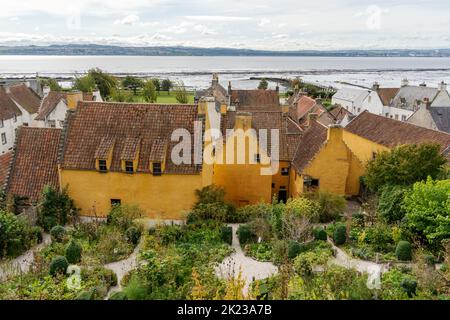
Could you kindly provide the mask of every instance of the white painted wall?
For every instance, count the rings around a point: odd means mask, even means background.
[[[406,121],[409,117],[413,115],[414,111],[393,107],[388,106],[384,106],[383,109],[383,113],[382,115],[388,118],[401,121]]]
[[[64,100],[60,100],[60,101],[54,109],[47,117],[45,120],[36,120],[33,122],[33,126],[38,127],[47,127],[47,128],[51,127],[51,122],[54,121],[55,123],[55,127],[58,128],[62,128],[66,117],[66,115],[68,108]]]
[[[15,129],[23,124],[22,118],[21,116],[17,116],[17,120],[18,121],[14,122],[14,119],[8,119],[3,121],[4,125],[3,127],[0,127],[0,154],[4,154],[8,152],[13,148],[15,140]],[[1,137],[4,132],[6,136],[6,144],[3,144]]]

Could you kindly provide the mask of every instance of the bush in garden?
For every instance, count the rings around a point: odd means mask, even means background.
[[[26,223],[15,215],[11,213],[0,210],[0,258],[2,258],[5,254],[12,257],[20,255],[26,248],[30,246],[29,233]]]
[[[292,214],[298,217],[303,217],[308,219],[312,221],[318,221],[319,215],[319,209],[320,211],[319,205],[315,202],[311,200],[304,198],[297,198],[288,200],[285,206],[285,214]]]
[[[232,238],[233,236],[232,231],[232,227],[226,226],[222,226],[221,229],[221,233],[220,231],[222,241],[223,241],[229,244],[230,245],[232,245]]]
[[[318,205],[319,209],[319,222],[323,223],[327,223],[335,220],[339,218],[343,214],[346,207],[347,203],[344,197],[331,193],[323,191],[319,191],[315,192],[312,192],[305,194],[305,197],[313,201]]]
[[[34,227],[31,227],[29,232],[30,232],[31,237],[37,242],[35,243],[40,243],[43,241],[43,237],[42,233],[43,231],[41,227],[37,226],[32,226]]]
[[[360,227],[364,227],[365,223],[365,218],[364,214],[360,213],[354,213],[352,216],[352,223],[356,226]]]
[[[199,222],[203,222],[209,220],[220,222],[226,222],[230,208],[230,206],[224,203],[216,202],[218,203],[201,203],[197,205],[192,209],[188,215],[187,220],[188,224]]]
[[[250,205],[238,208],[235,211],[235,216],[229,218],[227,222],[232,223],[246,223],[255,218],[267,218],[271,217],[272,207],[270,204],[261,203],[254,205]]]
[[[53,276],[56,276],[57,274],[61,274],[65,275],[69,264],[66,258],[62,256],[57,256],[53,258],[50,264],[49,274]]]
[[[68,195],[67,188],[60,192],[56,189],[50,186],[44,187],[43,195],[43,199],[41,203],[40,209],[38,213],[38,224],[43,227],[46,232],[50,231],[54,226],[59,225],[65,225],[69,219],[77,215],[78,210],[76,208],[72,199]]]
[[[50,234],[53,242],[63,242],[66,236],[66,231],[64,227],[59,225],[56,226],[55,226],[51,229]]]
[[[75,299],[76,300],[95,300],[97,295],[96,291],[95,289],[91,289],[89,290],[81,291],[77,296]]]
[[[129,227],[126,231],[125,234],[129,242],[133,244],[133,245],[137,245],[141,236],[141,232],[137,227],[131,226],[133,227]]]
[[[326,232],[323,228],[319,227],[320,228],[315,228],[313,232],[315,240],[318,240],[327,241],[327,234]]]
[[[394,244],[392,236],[392,232],[389,226],[382,223],[378,223],[370,227],[366,228],[364,231],[364,242],[371,245],[375,251],[380,251],[385,252],[389,251],[389,246]]]
[[[304,250],[302,244],[296,241],[289,241],[288,246],[288,257],[289,259],[293,259],[296,257]]]
[[[346,226],[344,225],[338,225],[335,229],[333,235],[333,239],[335,243],[337,246],[342,245],[346,242],[347,233]]]
[[[398,260],[405,261],[410,261],[412,258],[412,248],[411,244],[407,241],[400,241],[397,246],[396,251],[396,256]]]
[[[107,224],[115,226],[119,228],[123,231],[125,231],[132,226],[133,226],[134,220],[145,216],[144,211],[137,205],[115,205],[107,215]]]
[[[240,225],[237,231],[238,238],[240,242],[241,245],[243,245],[257,241],[257,237],[253,232],[250,226],[248,225]]]
[[[127,296],[126,295],[123,291],[120,291],[112,293],[110,297],[109,296],[109,300],[128,300]]]
[[[82,249],[81,245],[77,242],[73,240],[72,240],[66,248],[65,252],[65,256],[70,264],[75,264],[80,262],[81,261],[82,253]]]
[[[210,185],[195,191],[195,194],[197,198],[197,201],[195,205],[196,206],[200,204],[222,203],[224,203],[225,192],[224,188],[216,185]]]
[[[412,298],[415,294],[416,296],[417,285],[418,285],[417,281],[409,279],[403,279],[400,285],[409,298]]]
[[[377,211],[382,218],[389,223],[400,221],[405,215],[405,211],[402,206],[404,197],[409,188],[404,186],[386,185],[381,190]]]
[[[284,240],[275,240],[273,243],[272,253],[272,257],[275,264],[279,265],[285,262],[288,258],[288,242]]]

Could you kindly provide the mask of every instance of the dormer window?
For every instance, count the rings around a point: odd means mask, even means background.
[[[125,161],[125,171],[126,173],[130,173],[130,174],[134,173],[134,166],[133,161]]]
[[[152,167],[152,172],[154,176],[161,176],[162,172],[162,170],[161,163],[159,162],[153,162]]]
[[[99,159],[98,162],[98,167],[100,172],[107,172],[107,160],[103,159]]]

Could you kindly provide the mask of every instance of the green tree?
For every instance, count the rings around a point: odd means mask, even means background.
[[[177,102],[183,104],[187,104],[189,99],[188,100],[188,95],[185,87],[183,82],[181,80],[180,84],[179,82],[175,88],[175,94]]]
[[[172,82],[168,79],[164,79],[161,83],[161,90],[163,91],[167,91],[169,93],[170,90],[173,86]]]
[[[116,102],[132,102],[134,101],[132,93],[124,90],[117,89],[113,89],[111,92],[110,98],[109,101]]]
[[[38,216],[38,224],[43,227],[46,232],[50,231],[54,226],[59,225],[65,225],[69,219],[73,217],[77,214],[77,210],[72,199],[69,196],[66,188],[61,192],[50,186],[46,186],[43,191],[43,195]]]
[[[153,81],[151,80],[147,80],[144,84],[142,94],[145,101],[148,102],[153,103],[157,101],[157,94],[155,86]]]
[[[134,95],[138,94],[137,93],[137,90],[143,87],[144,86],[144,82],[140,79],[139,78],[128,75],[122,81],[122,86],[128,89],[133,90]]]
[[[406,212],[406,222],[409,228],[421,236],[429,244],[433,246],[440,246],[442,240],[450,238],[450,180],[435,181],[430,178],[425,182],[419,182],[415,183],[411,191],[407,192],[404,199],[404,203],[403,207]]]
[[[82,92],[90,92],[94,91],[96,86],[94,78],[93,79],[90,75],[86,75],[81,77],[76,76],[75,79],[73,87],[74,90],[78,90]]]
[[[112,75],[105,72],[98,68],[94,68],[96,69],[90,69],[88,72],[88,76],[90,76],[94,81],[96,86],[99,90],[103,98],[105,98],[109,96],[113,90],[117,88],[118,84],[118,82],[116,78]]]
[[[365,181],[370,190],[377,192],[385,185],[410,185],[416,182],[424,180],[430,175],[433,179],[442,173],[446,161],[445,157],[441,154],[439,144],[425,143],[419,145],[415,144],[409,145],[404,145],[397,147],[392,150],[379,153],[373,160],[368,163]]]
[[[150,80],[153,82],[153,83],[157,92],[159,92],[161,89],[161,83],[159,79],[158,78],[154,78]]]
[[[268,88],[268,83],[266,79],[262,79],[259,84],[258,87],[258,89],[263,90],[269,89]]]
[[[403,199],[405,194],[410,188],[403,186],[387,185],[382,187],[377,210],[379,215],[384,218],[386,222],[391,223],[402,220],[405,214],[405,213],[402,207],[403,203]]]
[[[49,87],[51,91],[55,91],[57,92],[62,91],[62,89],[57,80],[53,78],[48,78],[50,79],[45,79],[41,80],[41,82],[43,86],[47,86]]]

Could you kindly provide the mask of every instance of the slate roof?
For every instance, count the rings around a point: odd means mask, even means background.
[[[378,94],[384,106],[390,106],[392,102],[399,90],[399,88],[379,88],[377,91]]]
[[[26,197],[33,202],[39,200],[43,189],[46,185],[50,185],[56,188],[59,186],[58,177],[58,169],[57,164],[61,129],[43,128],[19,127],[17,134],[9,176],[6,182],[5,187],[7,194],[16,195]]]
[[[22,114],[20,110],[15,103],[11,99],[9,95],[8,95],[3,87],[0,87],[0,119],[2,120],[6,120],[11,119],[15,116],[21,116]]]
[[[327,140],[327,136],[328,128],[316,121],[312,121],[308,129],[305,131],[296,151],[293,161],[293,165],[297,172],[300,174],[320,150]]]
[[[366,90],[351,88],[340,88],[336,93],[333,97],[333,98],[347,101],[352,102],[356,105],[361,105],[365,98],[370,94],[370,90]]]
[[[436,88],[421,86],[405,86],[400,88],[398,92],[394,98],[390,106],[400,108],[411,110],[415,110],[418,105],[418,101],[422,102],[427,98],[431,104],[439,92],[440,91]]]
[[[450,133],[450,107],[430,107],[429,110],[431,116],[435,123],[438,130],[445,132]]]
[[[24,84],[20,84],[18,85],[14,85],[9,87],[9,96],[18,104],[25,109],[28,113],[33,114],[37,113],[39,109],[41,101],[40,97],[31,89]]]
[[[12,154],[13,153],[9,152],[2,155],[0,155],[0,190],[3,190],[4,183],[6,182],[6,178],[9,171],[10,163],[10,162],[12,158]]]
[[[346,126],[345,130],[372,141],[391,148],[403,144],[415,144],[429,142],[439,143],[442,147],[443,151],[450,147],[450,134],[421,127],[408,123],[387,118],[364,111],[356,117]],[[450,157],[449,153],[446,157]]]
[[[179,174],[199,174],[200,168],[194,164],[187,164],[175,165],[170,158],[171,150],[179,142],[171,142],[171,134],[176,129],[187,129],[193,136],[194,130],[194,121],[198,120],[197,105],[169,105],[95,102],[80,102],[75,110],[70,110],[67,119],[67,125],[63,133],[64,145],[60,159],[61,167],[65,169],[95,170],[95,164],[96,156],[105,155],[105,147],[107,141],[114,139],[114,144],[112,148],[112,160],[110,171],[121,171],[121,157],[128,158],[135,150],[135,146],[139,146],[139,155],[137,172],[150,173],[150,159],[154,156],[152,148],[157,141],[161,140],[167,143],[166,173]],[[192,143],[192,154],[195,145]]]
[[[271,143],[271,129],[278,129],[280,142],[279,145],[279,161],[292,161],[293,158],[302,134],[302,130],[298,124],[288,116],[280,111],[262,111],[260,110],[256,111],[247,111],[244,113],[252,115],[252,129],[255,129],[258,135],[260,129],[267,129],[267,142],[268,154],[270,157]],[[234,129],[236,117],[240,112],[230,111],[225,114],[227,115],[222,115],[221,124],[221,128],[224,139],[226,138],[226,129]]]

